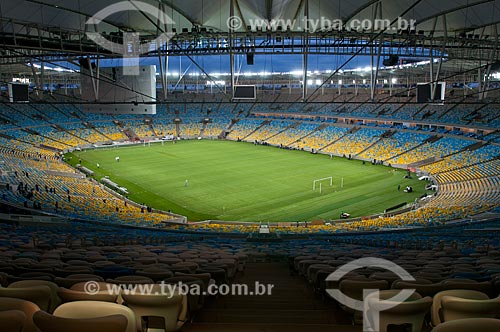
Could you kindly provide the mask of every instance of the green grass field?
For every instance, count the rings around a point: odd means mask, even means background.
[[[307,221],[321,219],[338,219],[341,212],[345,211],[356,217],[383,212],[387,208],[405,202],[411,202],[425,192],[425,183],[414,178],[404,179],[405,171],[388,168],[336,157],[332,160],[326,155],[313,155],[307,152],[282,150],[274,147],[258,146],[248,143],[225,141],[183,141],[176,143],[154,144],[149,147],[137,146],[82,151],[65,157],[74,166],[81,158],[83,166],[94,170],[96,180],[108,175],[111,180],[127,188],[130,193],[129,198],[140,203],[187,216],[190,221],[212,219],[234,221]],[[323,182],[323,194],[312,190],[313,180],[333,176],[333,187],[327,181]],[[409,184],[416,191],[410,195],[401,191]],[[119,155],[120,163],[114,160]],[[344,177],[344,188],[340,187]],[[398,193],[398,184],[402,188]],[[95,167],[98,162],[101,168]],[[188,186],[184,186],[187,178]]]

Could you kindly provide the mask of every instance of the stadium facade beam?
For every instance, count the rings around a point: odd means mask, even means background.
[[[30,65],[32,73],[34,79],[35,87],[36,88],[35,91],[36,95],[39,95],[39,91],[41,91],[43,87],[42,87],[40,82],[40,78],[38,74],[34,65],[33,59],[30,59]]]
[[[238,14],[242,21],[245,32],[249,32],[248,25],[246,20],[241,9],[240,5],[238,0],[233,0],[234,2],[235,9],[237,10]]]
[[[266,18],[270,21],[273,17],[273,0],[265,0]]]
[[[229,24],[229,45],[230,67],[230,78],[231,96],[231,100],[234,96],[234,92],[235,78],[235,70],[234,65],[235,67],[234,48],[234,26],[233,24]],[[235,7],[234,0],[230,0],[230,4],[229,9],[230,13],[229,14],[231,18],[234,17],[235,11]]]
[[[304,17],[306,18],[305,23],[304,32],[303,59],[303,78],[302,101],[307,101],[307,96],[308,90],[307,86],[308,74],[308,69],[309,47],[309,20],[307,19],[309,16],[309,0],[304,0],[303,7],[304,5]]]
[[[293,20],[297,20],[298,16],[299,18],[300,11],[306,0],[300,0],[300,2],[299,2],[296,10],[294,15],[293,16]]]
[[[448,33],[447,29],[447,25],[446,14],[441,16],[442,20],[442,24],[444,33],[444,39],[441,41],[442,43],[441,51],[439,55],[439,61],[437,70],[436,74],[433,79],[433,73],[431,73],[431,82],[435,82],[430,86],[432,86],[430,94],[431,94],[431,100],[434,101],[436,92],[440,77],[443,60],[444,52],[445,52]],[[438,17],[436,17],[434,25],[434,31],[436,26]],[[434,61],[432,59],[431,64],[431,69],[432,71]]]
[[[101,78],[100,77],[99,62],[99,58],[97,58],[96,67],[96,71],[94,74],[94,70],[91,62],[89,58],[84,59],[87,61],[88,65],[88,69],[94,95],[95,101],[99,101],[99,83]]]
[[[173,89],[173,91],[175,91],[179,85],[191,68],[192,64],[189,64],[189,65],[184,72],[180,72],[179,78]]]
[[[495,47],[495,49],[491,51],[491,56],[490,61],[485,73],[485,81],[479,94],[478,95],[478,99],[480,100],[484,100],[487,96],[490,84],[490,77],[492,69],[493,63],[494,65],[495,59],[499,56],[497,55],[498,45],[498,27],[496,24],[494,27]],[[479,80],[481,80],[482,79],[480,75]]]
[[[163,55],[162,52],[158,52],[160,75],[160,80],[162,88],[162,100],[166,101],[168,94],[168,53],[169,43],[165,43],[166,51]],[[165,10],[165,4],[161,1],[158,6],[158,13],[157,26],[162,28],[163,31],[168,32],[167,16]],[[161,27],[161,16],[163,16],[164,22],[163,27]],[[157,30],[157,34],[159,35],[162,33],[158,27]]]
[[[158,54],[159,60],[160,80],[162,88],[162,98],[163,100],[167,100],[168,92],[168,75],[167,77],[168,71],[168,55],[162,56],[161,52]]]
[[[371,66],[370,71],[370,99],[373,101],[375,98],[377,90],[377,86],[380,64],[380,60],[382,49],[382,45],[383,39],[381,34],[378,42],[376,62],[375,60],[374,62],[373,42],[370,46],[371,53],[370,56],[370,62]],[[374,9],[373,14],[373,21],[378,18],[382,18],[382,2],[377,2]],[[372,33],[374,33],[374,25],[372,28]]]

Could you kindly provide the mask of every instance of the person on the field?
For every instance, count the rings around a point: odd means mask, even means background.
[[[118,156],[114,159],[118,162],[120,162],[120,157]]]
[[[188,186],[188,181],[186,178],[184,185],[187,189]]]

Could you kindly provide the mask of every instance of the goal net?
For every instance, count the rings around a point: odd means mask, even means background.
[[[332,187],[333,187],[333,177],[327,177],[325,178],[313,180],[313,191],[317,191],[319,188],[319,190],[320,195],[323,191],[323,188],[327,186]]]

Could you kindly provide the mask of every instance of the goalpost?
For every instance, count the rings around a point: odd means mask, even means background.
[[[333,187],[333,177],[331,176],[332,177],[328,177],[320,179],[313,180],[313,191],[316,191],[317,188],[319,188],[319,193],[322,194],[323,188],[323,184],[325,181],[329,181],[329,186],[332,187]],[[342,177],[341,180],[340,188],[344,189],[344,177]]]
[[[313,191],[316,191],[317,185],[319,182],[319,189],[320,195],[322,192],[322,185],[324,181],[328,181],[329,179],[329,184],[331,188],[333,185],[333,177],[331,176],[332,177],[328,177],[320,179],[313,180]]]

